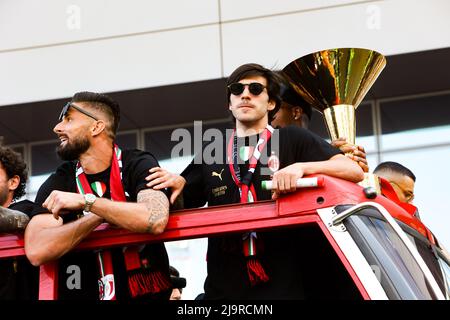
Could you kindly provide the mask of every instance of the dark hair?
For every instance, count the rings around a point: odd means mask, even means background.
[[[114,139],[118,129],[120,121],[120,108],[118,103],[110,97],[105,94],[90,92],[84,91],[86,92],[79,92],[74,95],[71,102],[85,102],[95,109],[99,110],[107,115],[111,123],[111,126],[108,131],[110,136]]]
[[[239,81],[247,77],[254,76],[261,76],[265,78],[267,82],[267,89],[269,100],[275,101],[275,108],[268,112],[269,123],[273,120],[274,116],[279,109],[281,104],[280,89],[280,83],[281,79],[280,76],[273,71],[262,66],[258,64],[251,63],[249,64],[245,64],[239,67],[228,77],[227,82],[227,93],[228,103],[230,103],[230,92],[228,88],[228,85]]]
[[[28,176],[26,165],[21,155],[8,147],[4,147],[0,146],[0,162],[6,173],[8,178],[12,178],[17,175],[19,177],[20,181],[19,185],[14,191],[13,199],[15,200],[21,198],[25,193],[26,184]]]
[[[303,111],[303,113],[307,115],[308,119],[308,124],[312,117],[312,109],[311,105],[304,100],[294,89],[289,81],[283,71],[279,71],[278,73],[281,79],[282,79],[281,84],[281,95],[282,101],[294,107],[300,107]]]
[[[375,169],[373,173],[377,174],[377,172],[392,172],[400,174],[406,176],[410,177],[414,182],[416,181],[416,177],[411,170],[396,162],[387,161],[387,162],[380,163]]]

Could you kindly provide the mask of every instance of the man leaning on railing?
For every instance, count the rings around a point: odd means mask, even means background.
[[[29,218],[40,213],[46,213],[48,210],[28,200],[18,201],[25,193],[27,177],[27,171],[25,163],[20,155],[9,148],[0,146],[0,237],[2,233],[10,233],[23,232],[29,221]],[[25,257],[14,257],[0,260],[0,300],[34,300],[38,298],[39,276],[39,272],[38,268],[32,266]]]
[[[357,182],[363,179],[363,171],[357,164],[346,157],[338,150],[319,137],[304,129],[293,126],[275,130],[269,124],[281,103],[279,79],[274,72],[256,64],[246,64],[236,69],[228,79],[228,108],[235,120],[235,127],[231,134],[224,138],[205,143],[202,150],[180,176],[172,174],[160,168],[150,170],[149,185],[156,189],[170,187],[172,191],[171,202],[182,192],[185,207],[222,205],[234,203],[244,203],[278,198],[281,194],[295,191],[297,180],[305,175],[321,173]],[[303,259],[300,253],[297,234],[298,228],[251,232],[209,238],[207,260],[208,275],[205,284],[205,299],[301,299],[305,297],[302,282],[302,275],[298,271]],[[273,196],[269,190],[263,190],[260,182],[269,178],[273,170]],[[223,155],[213,161],[204,158],[210,149],[215,149],[215,155]],[[211,148],[217,143],[221,148]]]
[[[59,299],[125,300],[130,299],[169,299],[172,289],[170,279],[168,257],[163,243],[155,243],[142,247],[132,246],[100,250],[96,252],[72,252],[72,250],[98,226],[105,221],[109,223],[133,232],[159,234],[163,232],[168,220],[169,200],[163,191],[149,189],[146,185],[145,177],[149,169],[158,166],[158,162],[150,153],[137,150],[122,150],[114,141],[119,123],[120,113],[119,105],[107,95],[90,92],[82,92],[74,95],[71,101],[64,106],[54,130],[60,140],[57,153],[65,162],[40,186],[35,202],[42,204],[52,214],[40,214],[32,218],[25,232],[25,248],[27,257],[35,265],[40,265],[52,260],[59,259]]]

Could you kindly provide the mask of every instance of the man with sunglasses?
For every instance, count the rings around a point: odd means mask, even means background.
[[[412,171],[404,166],[396,162],[388,161],[379,164],[375,169],[373,173],[377,175],[380,179],[381,192],[385,196],[399,205],[412,215],[420,219],[417,207],[413,206],[414,190],[416,178]]]
[[[100,299],[104,300],[149,299],[169,299],[171,291],[168,257],[163,243],[151,244],[143,248],[131,247],[103,250],[96,252],[70,252],[98,226],[105,221],[113,225],[135,232],[143,232],[157,234],[162,233],[168,221],[169,202],[164,192],[150,189],[146,186],[145,177],[149,169],[158,166],[158,162],[150,153],[137,150],[122,150],[114,142],[120,118],[119,105],[107,95],[89,92],[81,92],[74,95],[71,101],[64,106],[54,130],[60,141],[56,151],[61,159],[66,161],[41,185],[35,201],[48,209],[49,213],[37,215],[32,218],[25,233],[25,248],[27,256],[33,265],[37,266],[59,258],[59,290],[58,295],[60,299]]]
[[[388,161],[379,164],[375,169],[374,172],[376,175],[387,180],[392,186],[400,202],[412,204],[414,197],[414,190],[416,178],[412,171],[404,166],[396,162]]]
[[[195,156],[193,161],[180,176],[172,174],[160,168],[150,169],[149,186],[159,189],[168,187],[172,188],[171,202],[183,191],[184,206],[188,208],[204,206],[207,202],[209,206],[251,202],[261,200],[275,199],[281,194],[296,191],[296,179],[308,174],[321,173],[346,179],[357,182],[363,179],[363,172],[355,163],[347,158],[321,138],[302,128],[290,127],[274,130],[269,124],[280,105],[280,92],[279,78],[274,72],[256,64],[247,64],[239,67],[231,74],[227,82],[228,94],[228,107],[235,120],[235,129],[223,139],[222,159],[211,162],[204,157],[209,145],[205,143],[203,152]],[[302,276],[299,270],[302,264],[302,259],[299,249],[299,228],[233,234],[208,238],[207,266],[208,274],[205,284],[205,299],[305,299],[302,283]],[[263,189],[261,182],[269,179],[272,172],[274,193]]]

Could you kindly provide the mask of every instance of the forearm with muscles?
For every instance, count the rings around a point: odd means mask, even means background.
[[[25,251],[28,258],[34,266],[38,266],[47,262],[58,259],[76,246],[94,230],[99,225],[103,222],[102,218],[93,214],[85,216],[77,220],[63,225],[61,217],[57,220],[50,214],[43,214],[33,217],[28,226],[25,233]]]
[[[311,162],[301,163],[304,175],[315,174],[324,174],[340,178],[354,182],[360,182],[364,177],[363,170],[353,161],[349,159],[342,155],[337,155],[326,161]]]
[[[137,196],[137,203],[116,202],[106,199],[101,198],[97,199],[91,209],[92,212],[102,217],[110,223],[133,232],[159,234],[163,232],[168,220],[169,210],[169,201],[163,192],[150,189],[146,189],[139,192]]]

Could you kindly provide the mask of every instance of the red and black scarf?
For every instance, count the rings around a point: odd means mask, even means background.
[[[238,186],[240,194],[240,203],[245,203],[257,201],[257,195],[254,185],[252,181],[254,173],[262,152],[267,143],[270,139],[274,129],[269,124],[261,135],[255,147],[249,156],[249,170],[241,177],[238,161],[237,138],[235,129],[229,141],[227,151],[227,158],[231,174],[236,185]],[[247,260],[247,271],[250,283],[253,286],[261,282],[267,282],[269,278],[257,256],[263,249],[261,238],[260,240],[255,232],[247,232],[242,238],[243,253]]]
[[[123,248],[124,259],[128,275],[128,285],[131,297],[135,297],[150,293],[157,293],[169,289],[171,286],[169,278],[160,271],[150,268],[149,259],[140,255],[140,247],[136,246]],[[110,250],[98,250],[97,257],[99,269],[99,294],[100,300],[116,300],[115,287],[112,259]],[[122,150],[115,144],[114,149],[110,175],[110,196],[111,200],[116,201],[126,202],[126,197],[122,182]],[[81,194],[92,193],[92,189],[79,161],[76,165],[76,179],[77,191]]]

